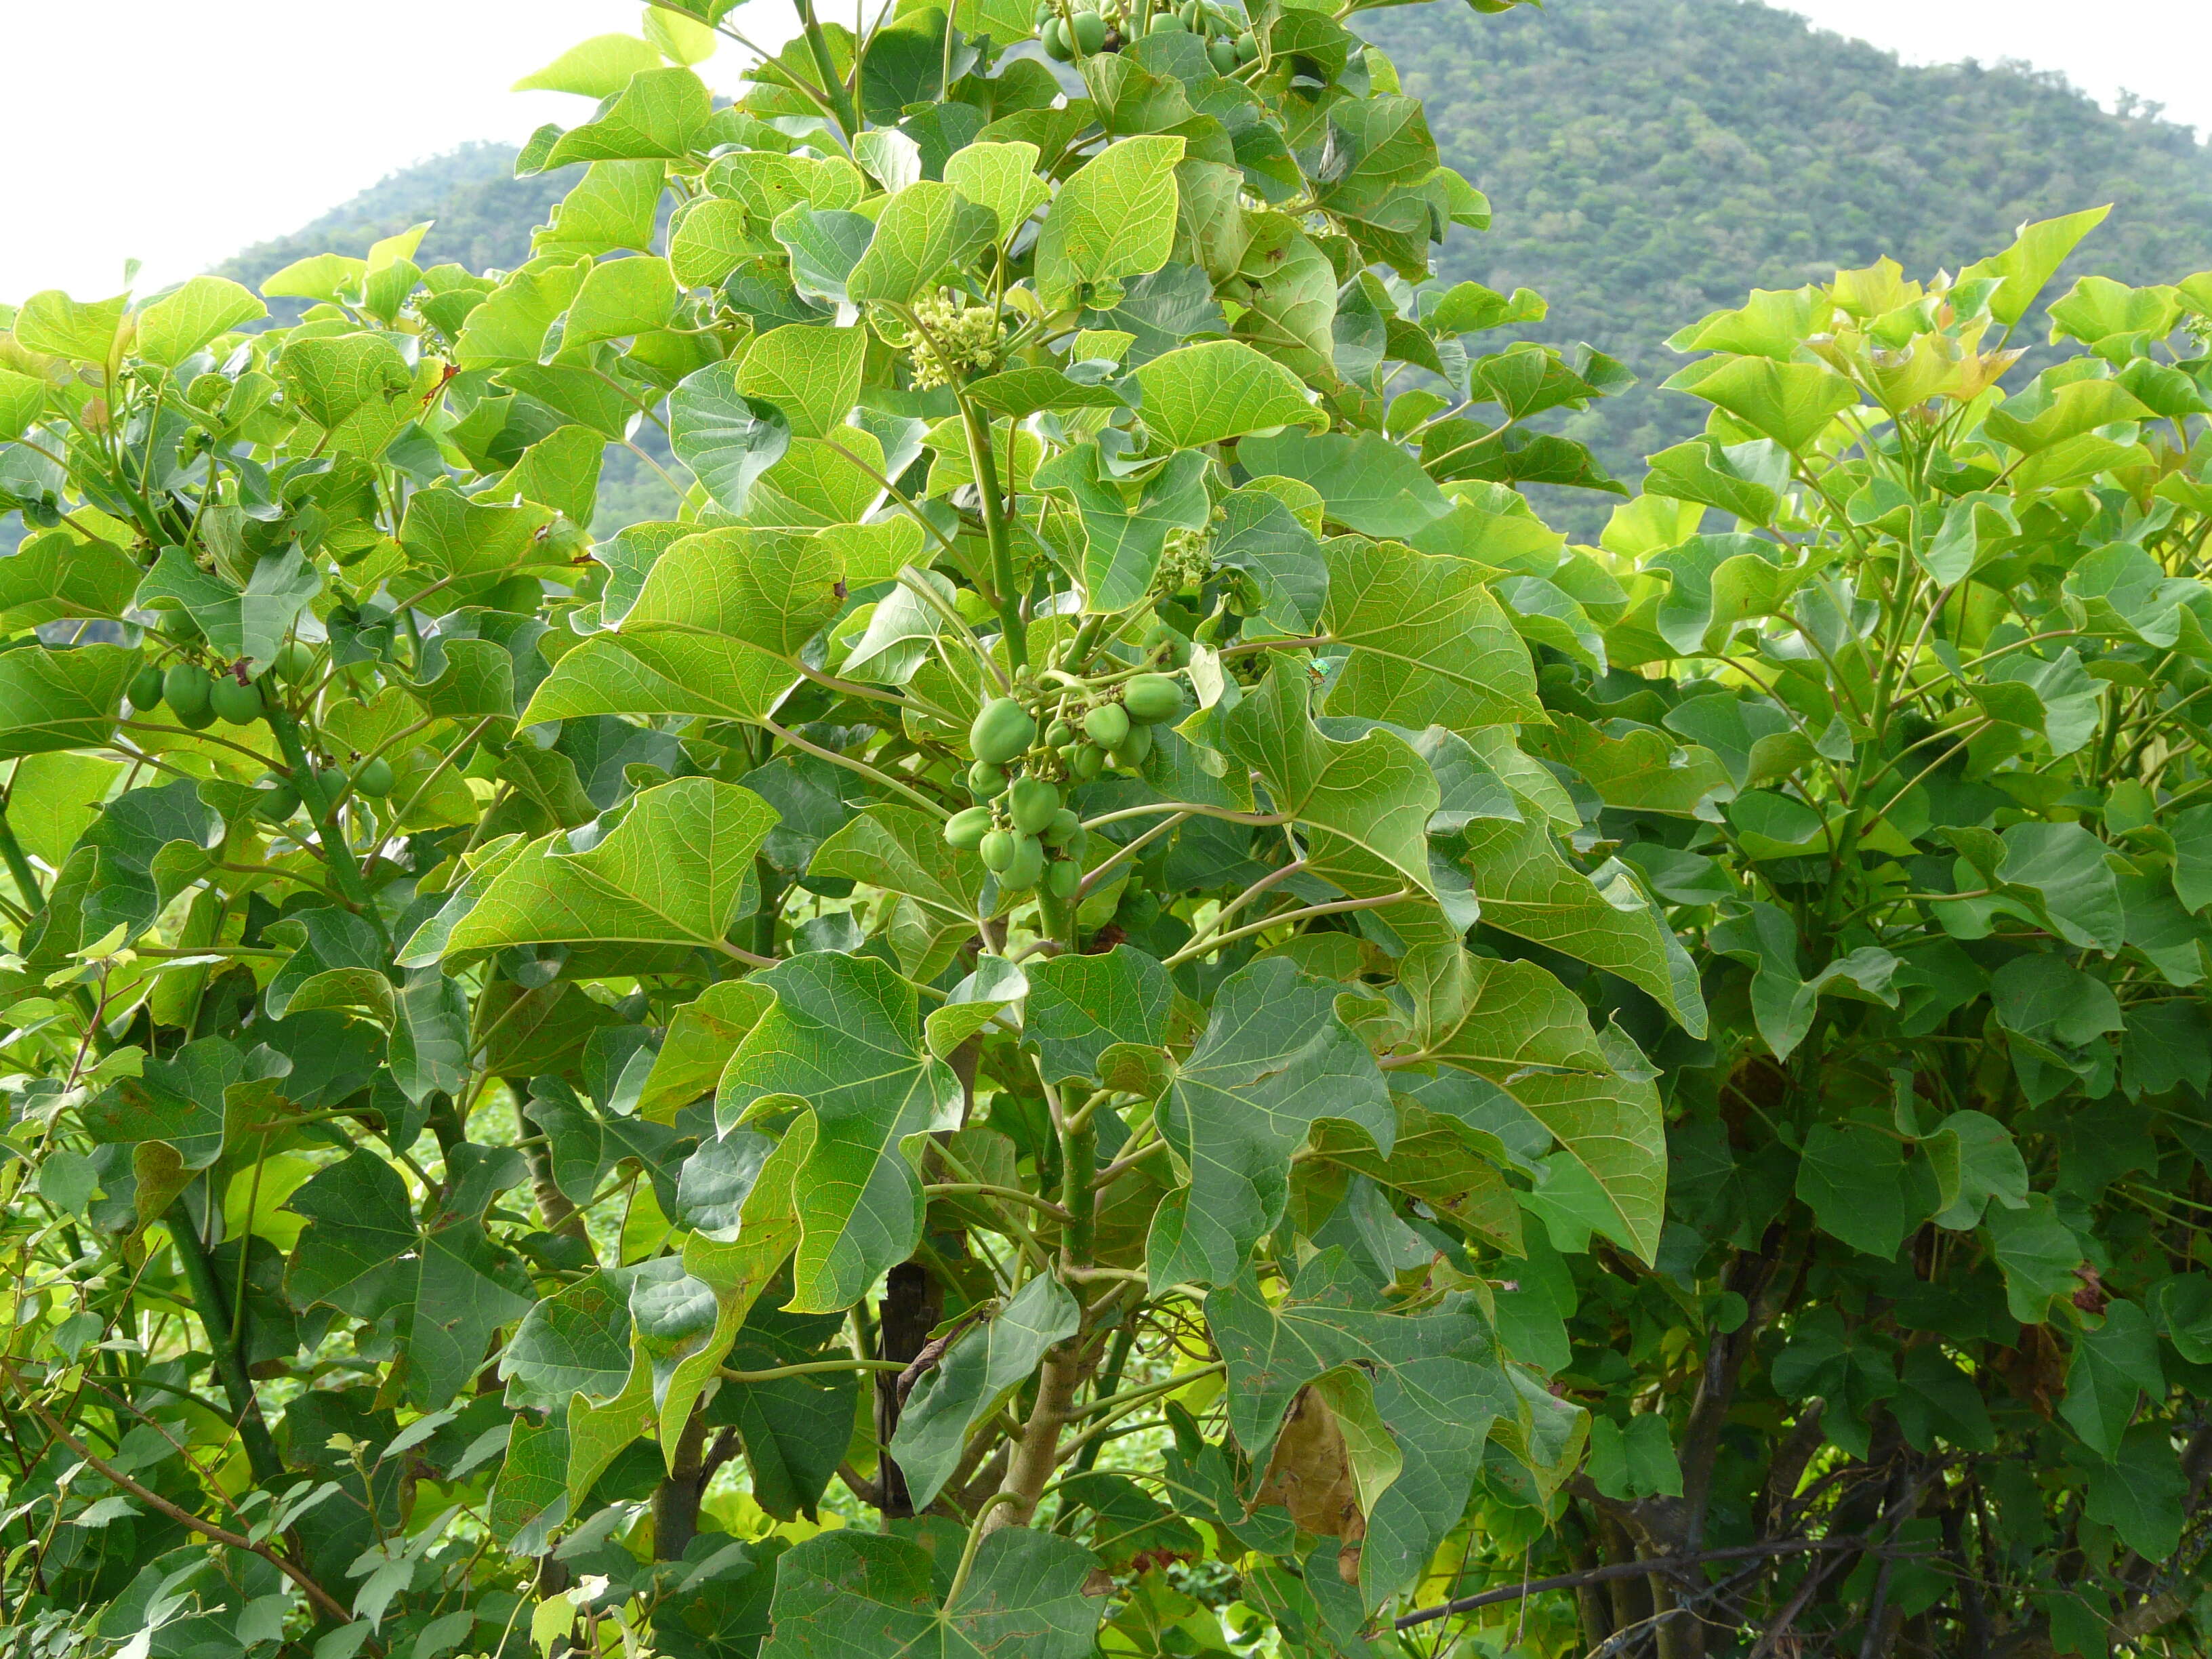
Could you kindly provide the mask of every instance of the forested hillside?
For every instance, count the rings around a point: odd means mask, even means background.
[[[519,179],[513,175],[514,149],[501,143],[479,142],[396,173],[290,235],[251,246],[222,266],[218,273],[252,285],[298,258],[325,251],[359,252],[381,237],[427,219],[436,222],[418,255],[424,266],[451,260],[477,270],[509,267],[529,258],[529,235],[573,181],[554,173]]]
[[[1754,0],[1553,0],[1547,8],[1483,17],[1458,8],[1409,8],[1361,19],[1426,107],[1444,158],[1488,192],[1496,218],[1487,234],[1455,230],[1443,258],[1446,275],[1543,293],[1552,313],[1533,337],[1592,343],[1634,366],[1642,385],[1565,424],[1621,472],[1701,422],[1700,406],[1656,389],[1678,362],[1662,343],[1674,329],[1755,287],[1793,287],[1889,252],[1917,273],[1959,264],[2005,243],[2019,222],[2112,201],[2113,216],[2076,257],[2075,266],[2141,283],[2212,266],[2212,151],[2152,112],[2112,115],[2054,76],[2014,67],[1913,67]],[[224,271],[252,281],[310,250],[359,250],[379,234],[435,217],[422,261],[509,266],[528,257],[528,234],[569,180],[557,173],[520,181],[504,175],[512,151],[486,143],[403,171],[291,237],[246,250]],[[603,509],[619,512],[633,492],[613,466]],[[2022,331],[2042,338],[2039,313]]]
[[[1495,218],[1488,234],[1457,233],[1443,257],[1446,274],[1504,289],[1525,283],[1547,297],[1552,313],[1538,338],[1590,341],[1634,366],[1644,384],[1583,417],[1578,434],[1623,467],[1699,424],[1701,407],[1656,388],[1680,363],[1662,344],[1674,330],[1756,287],[1793,288],[1890,253],[1917,275],[1961,264],[2006,244],[2018,223],[2109,202],[2115,210],[2049,292],[2062,294],[2073,270],[2099,270],[2129,282],[2164,281],[2212,265],[2212,151],[2152,112],[2112,115],[2053,76],[2015,67],[1914,67],[1754,0],[1552,0],[1548,7],[1486,17],[1442,6],[1370,15],[1362,24],[1399,66],[1406,90],[1423,99],[1443,155],[1490,195]],[[2046,337],[2039,311],[2022,324],[2021,338]]]

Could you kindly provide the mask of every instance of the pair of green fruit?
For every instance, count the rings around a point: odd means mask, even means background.
[[[345,769],[335,766],[318,769],[316,777],[325,801],[335,801],[350,786],[357,795],[380,799],[390,796],[397,780],[390,762],[379,756],[358,766],[349,777]],[[284,775],[270,771],[257,781],[255,787],[261,793],[253,811],[265,821],[280,823],[289,820],[301,806],[301,795],[293,781]]]
[[[133,708],[143,714],[166,702],[180,724],[192,730],[204,729],[218,719],[234,725],[246,725],[263,717],[266,710],[258,684],[240,681],[230,672],[216,674],[197,664],[179,661],[164,671],[149,665],[133,678],[127,692]]]
[[[997,875],[1002,890],[1021,892],[1042,885],[1050,896],[1063,900],[1073,897],[1079,888],[1083,869],[1079,857],[1072,856],[1048,860],[1044,838],[1006,830],[987,828],[975,846],[986,866]],[[972,808],[968,811],[983,813],[988,825],[988,809]],[[947,826],[947,838],[951,840],[951,826]]]
[[[1092,56],[1104,50],[1109,30],[1103,18],[1097,11],[1078,10],[1069,21],[1062,19],[1048,6],[1039,8],[1036,23],[1041,42],[1048,56],[1058,61],[1071,61],[1076,55]]]

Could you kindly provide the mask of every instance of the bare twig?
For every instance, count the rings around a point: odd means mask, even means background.
[[[215,1542],[263,1558],[297,1584],[319,1610],[340,1623],[351,1623],[354,1615],[308,1574],[276,1549],[201,1518],[119,1471],[70,1435],[59,1420],[33,1401],[30,1407],[52,1434],[97,1474],[140,1502]]]
[[[1394,1620],[1394,1629],[1409,1629],[1425,1623],[1546,1591],[1660,1573],[1676,1574],[1699,1565],[1720,1561],[1759,1559],[1804,1553],[1863,1549],[1867,1540],[1862,1538],[1788,1540],[1669,1557],[1619,1563],[1496,1589],[1405,1613]]]

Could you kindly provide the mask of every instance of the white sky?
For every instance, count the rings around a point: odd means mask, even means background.
[[[0,298],[19,300],[50,286],[91,298],[118,290],[126,258],[145,262],[142,287],[189,274],[252,241],[293,230],[397,168],[474,138],[520,139],[544,120],[576,121],[590,106],[563,94],[510,94],[506,88],[588,34],[637,29],[638,8],[622,0],[382,0],[366,7],[317,0],[0,0],[0,55],[9,70],[0,104],[0,155],[8,157],[7,212],[0,219]],[[1875,42],[1918,63],[2014,57],[2059,70],[2106,103],[2122,88],[2166,104],[2172,118],[2212,129],[2212,7],[2203,0],[2095,0],[2093,23],[2079,0],[1783,0],[1823,27]],[[780,0],[753,0],[729,20],[768,46],[788,37],[791,12]],[[702,67],[711,84],[730,83],[741,63],[735,47]]]

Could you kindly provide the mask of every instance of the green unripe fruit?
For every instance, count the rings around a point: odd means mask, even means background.
[[[1054,814],[1050,822],[1040,833],[1043,842],[1048,848],[1061,848],[1083,833],[1079,816],[1071,809],[1063,807]]]
[[[162,687],[164,698],[179,719],[188,726],[204,726],[213,719],[210,702],[215,681],[205,669],[186,662],[172,665],[163,676]]]
[[[1109,750],[1117,749],[1127,737],[1130,728],[1130,717],[1124,708],[1115,704],[1103,704],[1087,711],[1084,720],[1084,730],[1091,739],[1103,748]]]
[[[1237,36],[1235,46],[1237,61],[1240,65],[1250,64],[1259,57],[1259,51],[1255,38],[1249,30]]]
[[[1156,623],[1147,633],[1145,642],[1147,651],[1164,653],[1168,661],[1176,667],[1187,666],[1190,658],[1191,644],[1189,639],[1164,623]]]
[[[1224,38],[1216,38],[1207,44],[1207,56],[1217,73],[1224,76],[1230,75],[1238,65],[1239,60],[1233,44]]]
[[[1116,751],[1116,760],[1121,764],[1133,768],[1140,764],[1151,754],[1154,741],[1152,728],[1146,726],[1133,726]]]
[[[1172,12],[1164,12],[1153,16],[1146,33],[1155,35],[1179,32],[1188,32],[1182,18]]]
[[[1034,836],[1013,837],[1014,845],[1008,864],[998,872],[1001,887],[1015,890],[1027,890],[1036,885],[1044,872],[1044,848]]]
[[[979,761],[970,767],[966,775],[967,786],[971,794],[980,800],[994,799],[1006,790],[1007,783],[1006,775],[1000,768],[986,762]]]
[[[1055,750],[1064,750],[1073,739],[1073,728],[1064,720],[1055,719],[1047,729],[1044,740],[1047,746]]]
[[[1047,3],[1037,6],[1033,13],[1033,28],[1041,33],[1056,14],[1053,7]]]
[[[172,639],[185,642],[194,642],[204,637],[203,631],[190,612],[179,608],[164,610],[161,613],[161,630]]]
[[[354,787],[360,794],[375,799],[382,799],[391,794],[395,781],[393,769],[387,760],[380,756],[370,760],[356,772],[353,778]]]
[[[253,808],[255,814],[266,822],[280,823],[289,819],[300,806],[300,795],[289,780],[275,773],[267,773],[256,781],[258,795]]]
[[[1025,776],[1013,782],[1008,794],[1008,815],[1016,830],[1033,836],[1045,830],[1060,809],[1060,793],[1050,783],[1037,778]]]
[[[1087,781],[1099,775],[1104,763],[1103,751],[1095,744],[1086,742],[1077,746],[1072,752],[1069,763],[1071,771],[1076,779]]]
[[[338,768],[331,767],[318,769],[316,775],[325,802],[335,802],[347,789],[349,781],[345,773]]]
[[[1002,766],[1023,754],[1036,738],[1036,726],[1034,719],[1014,699],[1000,697],[985,705],[971,726],[969,735],[971,750],[979,761]]]
[[[1077,894],[1081,880],[1081,867],[1073,861],[1060,860],[1049,863],[1045,873],[1045,890],[1051,897],[1061,901],[1072,900]]]
[[[995,872],[1002,872],[1012,865],[1019,842],[1011,831],[994,829],[987,832],[979,842],[979,852],[985,866]]]
[[[1103,18],[1093,11],[1079,11],[1073,17],[1074,44],[1080,52],[1085,55],[1096,54],[1103,48],[1107,32]]]
[[[215,679],[210,694],[210,705],[216,715],[225,722],[234,725],[246,725],[260,719],[264,710],[258,685],[240,682],[233,674],[226,673]]]
[[[1065,26],[1061,20],[1055,17],[1046,25],[1041,38],[1043,49],[1048,56],[1056,61],[1068,62],[1074,56],[1069,44]]]
[[[313,648],[302,641],[288,640],[279,650],[273,665],[275,673],[293,684],[304,684],[312,678],[315,672],[316,656]]]
[[[1176,14],[1182,22],[1186,29],[1195,32],[1201,27],[1202,11],[1198,0],[1183,0],[1183,3],[1176,9]]]
[[[134,677],[128,686],[127,696],[134,709],[141,713],[151,710],[161,703],[163,694],[163,672],[159,667],[149,664]]]
[[[957,850],[969,852],[975,851],[992,827],[992,814],[988,807],[975,806],[956,814],[947,823],[943,832],[946,843]]]
[[[1125,688],[1123,706],[1131,721],[1146,726],[1174,720],[1182,712],[1182,696],[1178,684],[1167,676],[1150,673],[1136,676]]]

